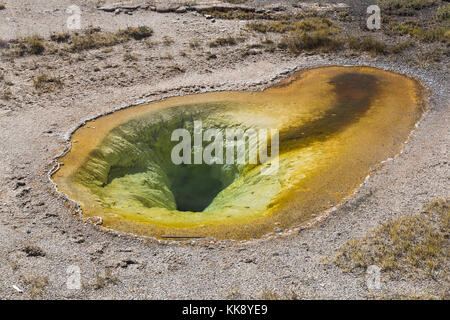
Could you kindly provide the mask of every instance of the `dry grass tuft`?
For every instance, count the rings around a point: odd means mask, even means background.
[[[43,276],[39,276],[27,274],[27,275],[23,276],[22,279],[23,284],[29,287],[29,293],[30,297],[34,298],[35,297],[41,296],[44,294],[49,283],[48,277]]]
[[[273,32],[274,33],[286,33],[278,45],[279,48],[287,50],[295,54],[314,51],[323,52],[327,52],[340,50],[344,45],[343,41],[332,37],[340,31],[330,19],[323,17],[307,17],[309,18],[293,19],[287,19],[278,21],[264,22],[251,22],[247,24],[247,28],[251,30],[263,33]]]
[[[162,43],[166,46],[170,46],[175,42],[174,39],[168,36],[164,36],[163,38],[163,42]]]
[[[440,3],[440,0],[379,0],[376,2],[380,5],[381,11],[391,15],[410,16],[415,15],[416,11],[436,5]]]
[[[8,88],[8,89],[3,90],[3,92],[1,96],[1,99],[8,101],[12,99],[13,98],[13,94],[11,90],[11,89]]]
[[[323,17],[311,17],[299,20],[293,19],[276,21],[266,22],[251,22],[247,24],[247,29],[263,33],[272,32],[279,33],[294,32],[298,33],[318,31],[325,32],[329,34],[338,32],[339,30],[330,19]]]
[[[125,53],[123,56],[123,60],[126,61],[137,61],[138,59],[138,58],[135,54],[131,53]]]
[[[68,33],[60,33],[58,34],[54,34],[50,36],[50,39],[53,41],[60,43],[65,43],[69,41],[71,37],[72,36]]]
[[[189,42],[189,46],[194,49],[196,49],[200,47],[201,45],[200,41],[198,40],[193,40]]]
[[[223,1],[229,3],[234,4],[243,4],[247,2],[247,0],[225,0]]]
[[[237,43],[236,39],[229,35],[229,36],[224,37],[220,37],[208,43],[211,48],[215,47],[224,46],[229,46],[236,45]]]
[[[68,51],[77,52],[96,48],[107,47],[112,46],[117,44],[122,43],[128,40],[128,36],[124,33],[119,32],[117,33],[106,32],[102,32],[100,28],[91,28],[82,33],[76,33],[72,38],[71,44]]]
[[[350,37],[348,40],[348,44],[350,49],[359,51],[368,52],[372,54],[379,55],[383,55],[387,53],[388,51],[386,44],[380,41],[376,40],[371,37],[366,37],[362,38],[356,37]]]
[[[37,55],[42,54],[46,51],[51,54],[54,53],[63,54],[69,52],[80,52],[86,50],[110,47],[133,39],[138,40],[145,39],[153,35],[153,31],[150,27],[143,26],[137,27],[129,27],[123,30],[119,30],[115,32],[102,31],[99,27],[91,27],[81,32],[74,32],[73,34],[65,33],[55,34],[51,35],[49,40],[54,43],[46,43],[42,37],[36,35],[22,38],[15,40],[11,40],[10,43],[13,44],[12,49],[7,55],[16,56]],[[64,45],[63,47],[55,47],[55,43]],[[9,46],[8,42],[4,47]]]
[[[43,38],[37,35],[32,35],[34,36],[30,36],[22,38],[16,41],[18,42],[18,43],[14,45],[12,55],[14,56],[37,55],[44,53],[45,49],[44,41]]]
[[[438,21],[445,22],[449,22],[450,20],[450,4],[448,4],[438,8],[436,12],[436,18]]]
[[[229,10],[225,11],[221,10],[203,10],[200,12],[204,15],[210,15],[216,19],[233,20],[248,20],[263,19],[267,19],[272,18],[272,15],[267,13],[258,13],[247,10],[239,9]]]
[[[410,19],[400,23],[393,21],[388,24],[387,25],[384,31],[389,35],[408,35],[418,40],[425,42],[450,42],[450,38],[449,29],[443,26],[430,24],[426,25],[421,21],[416,19]]]
[[[423,213],[399,218],[386,223],[382,225],[362,238],[348,241],[343,247],[335,259],[336,264],[346,271],[362,271],[371,265],[377,265],[392,276],[401,276],[406,275],[413,278],[420,277],[425,278],[430,277],[434,279],[443,278],[448,280],[449,261],[450,207],[450,200],[435,200],[425,207]]]
[[[150,28],[146,26],[140,26],[138,27],[128,27],[127,29],[118,31],[118,34],[124,34],[136,40],[140,40],[145,39],[153,35],[153,30]]]
[[[79,52],[85,50],[106,47],[110,47],[122,43],[129,41],[131,39],[140,40],[145,39],[149,37],[153,34],[153,30],[145,26],[136,27],[129,27],[124,30],[120,30],[116,32],[109,32],[103,31],[99,28],[91,28],[87,30],[81,34],[75,34],[72,38],[72,42],[70,47],[70,51],[75,52]]]
[[[45,252],[39,247],[35,244],[26,244],[22,249],[22,251],[26,253],[28,257],[41,257],[45,256]]]
[[[343,46],[343,42],[330,37],[327,33],[323,32],[314,32],[312,33],[293,33],[288,36],[284,37],[282,41],[279,43],[278,47],[282,49],[286,49],[291,52],[295,54],[299,54],[303,52],[309,52],[313,51],[326,52],[336,51],[340,50]]]
[[[309,299],[313,298],[308,295],[309,294],[299,293],[294,290],[284,292],[280,294],[274,291],[268,289],[264,289],[260,296],[256,298],[259,300],[296,300],[305,299]]]
[[[279,294],[273,291],[265,289],[262,293],[260,297],[261,300],[280,300],[282,299]]]
[[[50,76],[46,74],[41,74],[34,78],[33,79],[33,85],[36,90],[40,92],[48,92],[56,90],[54,89],[59,89],[63,87],[63,83],[61,79],[57,77]]]
[[[120,281],[117,277],[113,275],[110,269],[106,268],[104,273],[103,275],[99,274],[96,274],[96,277],[92,285],[92,286],[95,290],[99,290],[102,289],[111,284],[116,284]]]

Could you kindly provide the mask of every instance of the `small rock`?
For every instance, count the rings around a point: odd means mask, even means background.
[[[23,293],[23,290],[18,287],[19,286],[13,285],[12,284],[12,288],[16,290],[17,292],[22,293]]]
[[[284,11],[286,10],[286,6],[285,6],[280,3],[277,3],[273,4],[267,5],[266,4],[265,9],[275,11]]]
[[[93,224],[99,226],[103,224],[103,219],[101,217],[97,216],[95,216],[87,218],[87,220],[88,222]]]
[[[177,13],[185,13],[187,10],[188,9],[184,6],[182,6],[178,8],[174,11]]]
[[[140,4],[125,4],[121,6],[124,9],[129,10],[133,11],[131,10],[136,10],[142,7],[141,6]]]
[[[130,265],[137,264],[138,264],[138,262],[132,259],[124,259],[117,263],[117,267],[126,268]]]
[[[242,262],[247,263],[256,263],[255,258],[247,258],[243,260],[242,261]]]
[[[116,7],[114,6],[101,6],[103,7],[98,7],[98,10],[100,10],[108,12],[112,12],[116,10]]]
[[[158,6],[160,5],[156,6],[156,12],[161,13],[166,13],[170,11],[170,7],[168,6],[162,5]]]
[[[272,230],[274,230],[274,232],[279,232],[277,233],[282,232],[282,229],[278,227],[276,227]]]

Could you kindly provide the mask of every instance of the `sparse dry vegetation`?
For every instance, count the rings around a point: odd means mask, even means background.
[[[114,33],[112,32],[103,31],[99,28],[91,28],[87,30],[81,34],[76,34],[72,37],[72,41],[70,47],[70,51],[77,52],[89,49],[105,47],[109,47],[118,44],[128,41],[131,39],[139,40],[144,39],[150,37],[153,33],[152,29],[145,26],[141,26],[136,28],[130,27],[124,30],[120,30]]]
[[[138,58],[135,54],[131,53],[130,54],[129,52],[124,54],[123,59],[125,61],[137,61],[138,59]]]
[[[91,285],[95,290],[99,290],[102,289],[111,284],[116,284],[120,281],[119,280],[116,276],[114,276],[109,268],[105,268],[104,274],[97,273],[94,281]]]
[[[211,52],[206,52],[206,59],[209,60],[216,59],[217,57],[217,55]]]
[[[262,293],[260,297],[261,300],[281,300],[281,298],[279,294],[271,290],[265,289]]]
[[[406,42],[401,42],[395,45],[390,48],[390,52],[394,54],[398,54],[403,52],[411,48],[415,47],[415,43],[412,41],[404,41]]]
[[[73,52],[79,52],[85,50],[104,47],[112,46],[117,44],[122,43],[128,40],[128,35],[120,31],[116,33],[106,32],[102,32],[100,28],[92,28],[81,34],[76,33],[72,38],[70,45],[68,49]]]
[[[265,22],[249,22],[247,25],[247,29],[263,33],[271,32],[282,33],[291,32],[302,33],[309,32],[313,32],[317,31],[322,32],[329,34],[337,33],[339,30],[330,19],[323,17],[312,17],[299,20],[293,19],[277,21]]]
[[[353,271],[362,271],[372,264],[380,267],[391,276],[428,277],[435,279],[440,278],[448,281],[449,260],[450,208],[450,200],[435,200],[425,207],[421,214],[402,217],[388,222],[382,225],[362,238],[348,241],[343,247],[335,259],[336,264],[348,272]]]
[[[40,296],[44,294],[49,283],[48,277],[44,276],[40,276],[28,274],[22,277],[22,280],[23,284],[29,287],[29,293],[30,297],[34,298]]]
[[[220,10],[202,10],[201,13],[205,15],[210,15],[216,19],[233,20],[244,20],[267,19],[273,19],[273,15],[266,13],[254,13],[256,12],[240,9],[230,10],[226,11]]]
[[[173,55],[169,53],[166,53],[162,55],[161,54],[160,59],[165,60],[172,60],[174,59]]]
[[[229,3],[234,4],[243,4],[247,2],[247,0],[225,0],[223,1]]]
[[[30,257],[41,257],[45,256],[45,252],[39,247],[35,244],[31,243],[26,245],[21,249]]]
[[[200,47],[200,45],[201,45],[199,40],[193,40],[189,42],[189,46],[192,48],[196,49]]]
[[[57,34],[54,34],[50,36],[50,39],[53,41],[60,43],[65,43],[69,41],[71,37],[69,33],[61,33]]]
[[[268,22],[252,22],[247,24],[247,29],[263,33],[273,32],[285,34],[278,45],[279,48],[287,50],[295,54],[299,54],[306,51],[314,51],[327,52],[341,49],[345,43],[340,39],[336,39],[333,37],[339,30],[332,21],[327,18],[321,17],[310,17],[305,19],[299,20],[294,19]]]
[[[153,35],[153,30],[150,28],[146,26],[140,26],[138,27],[128,27],[127,29],[118,31],[118,34],[123,34],[136,40],[140,40],[145,39]]]
[[[12,56],[36,55],[39,55],[45,52],[45,47],[43,38],[37,35],[32,35],[34,36],[30,36],[22,38],[17,41],[18,42],[13,48]]]
[[[449,22],[450,18],[450,4],[446,4],[446,5],[439,7],[436,12],[436,17],[438,21],[445,22]]]
[[[63,83],[61,79],[57,77],[50,76],[46,74],[41,74],[34,78],[33,79],[33,85],[36,90],[40,92],[48,92],[56,90],[54,89],[59,89],[63,87]]]
[[[337,51],[343,47],[343,42],[330,37],[327,33],[323,32],[315,32],[311,33],[293,33],[288,36],[285,36],[278,46],[282,49],[286,49],[292,53],[299,54],[304,52],[317,51],[324,52]]]
[[[163,44],[166,46],[170,46],[174,43],[174,39],[170,37],[166,36],[164,36],[163,39]]]
[[[440,3],[440,0],[378,0],[377,2],[382,10],[384,12],[388,14],[394,15],[409,16],[414,15],[417,10],[420,10]]]
[[[293,290],[285,292],[281,294],[278,293],[272,290],[266,289],[264,289],[260,296],[256,299],[261,300],[293,300],[308,299],[312,298],[307,295],[300,293],[300,294]]]
[[[13,94],[11,90],[11,89],[8,88],[8,89],[3,90],[3,92],[1,98],[2,99],[8,101],[12,99],[13,98]]]
[[[222,46],[229,46],[236,45],[237,43],[236,39],[233,37],[229,35],[225,37],[220,37],[208,43],[211,48]]]
[[[390,22],[385,29],[385,32],[389,35],[393,36],[398,35],[408,35],[418,40],[425,42],[435,42],[439,41],[448,43],[450,40],[450,36],[449,29],[445,27],[438,25],[426,25],[421,21],[417,19],[411,19],[399,23],[395,21]]]
[[[8,55],[15,56],[40,55],[47,51],[50,53],[79,52],[86,50],[109,47],[126,42],[132,39],[139,40],[145,39],[153,35],[153,31],[150,27],[142,26],[137,27],[129,27],[123,30],[119,30],[115,32],[102,31],[99,27],[91,27],[81,32],[52,34],[49,39],[53,44],[47,42],[43,37],[36,35],[26,37],[10,41],[13,45],[12,50]],[[63,44],[63,46],[54,48],[54,44]]]
[[[413,56],[409,57],[407,61],[411,64],[422,68],[425,68],[430,66],[441,61],[443,53],[441,49],[439,48],[431,48],[425,49],[419,48]]]
[[[366,37],[362,38],[356,37],[349,37],[348,42],[349,48],[353,50],[367,52],[378,55],[385,54],[389,51],[388,50],[386,44],[380,41],[376,40],[371,37]]]

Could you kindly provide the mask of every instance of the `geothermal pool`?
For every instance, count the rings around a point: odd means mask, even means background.
[[[214,237],[220,239],[248,239],[261,237],[277,228],[286,229],[312,219],[354,192],[373,168],[382,161],[397,154],[423,112],[423,89],[416,80],[397,74],[367,67],[325,67],[300,72],[263,92],[218,92],[170,98],[162,101],[124,109],[89,122],[73,133],[71,150],[59,160],[65,164],[52,176],[60,191],[81,205],[84,217],[101,216],[104,226],[120,231],[159,238],[168,236],[183,237]],[[174,130],[181,128],[194,135],[194,121],[201,122],[204,130],[215,128],[223,132],[230,128],[248,130],[278,129],[279,153],[277,170],[271,174],[261,174],[263,166],[271,166],[275,158],[263,163],[174,164],[171,157],[172,150],[179,143],[170,139]],[[271,154],[271,141],[275,137],[268,134],[266,153]]]

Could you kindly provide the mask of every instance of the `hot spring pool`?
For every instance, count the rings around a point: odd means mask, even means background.
[[[424,100],[422,86],[413,79],[397,74],[367,67],[325,67],[300,72],[263,92],[218,92],[170,98],[163,101],[127,108],[91,121],[73,133],[71,150],[59,160],[65,164],[52,177],[61,192],[81,205],[84,217],[99,216],[103,218],[103,225],[115,230],[156,237],[170,236],[213,237],[221,239],[247,239],[261,237],[277,228],[284,229],[300,224],[320,214],[354,192],[373,168],[382,161],[397,154],[422,113]],[[279,153],[277,172],[270,175],[261,175],[261,167],[271,164],[228,163],[216,164],[174,164],[170,155],[177,142],[171,140],[172,131],[182,128],[194,134],[194,121],[201,121],[204,130],[215,128],[221,131],[231,128],[262,130],[275,127],[279,132]]]

